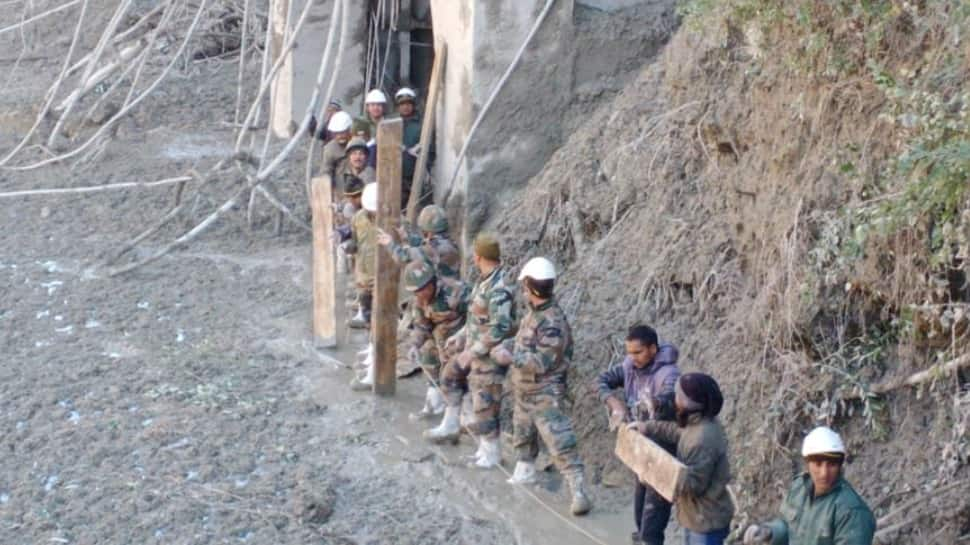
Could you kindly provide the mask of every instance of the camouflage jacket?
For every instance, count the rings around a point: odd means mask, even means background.
[[[461,258],[458,248],[447,235],[435,234],[426,239],[415,233],[411,233],[403,245],[392,242],[388,249],[396,262],[403,265],[415,260],[424,259],[431,263],[435,267],[436,276],[456,279],[460,279]]]
[[[376,174],[374,169],[370,166],[366,166],[359,172],[354,172],[349,160],[345,160],[340,164],[340,168],[337,172],[336,176],[333,180],[335,194],[342,199],[347,183],[352,176],[358,177],[366,184],[376,182]]]
[[[468,318],[465,328],[466,344],[473,355],[480,360],[487,360],[491,350],[505,340],[515,336],[517,322],[514,292],[514,281],[508,268],[499,266],[477,284],[472,292]]]
[[[323,147],[323,172],[330,176],[333,184],[337,184],[337,174],[342,169],[346,154],[345,149],[345,145],[339,143],[335,140],[331,140]]]
[[[571,330],[565,315],[555,299],[551,298],[539,306],[529,305],[528,313],[522,318],[515,340],[512,368],[512,385],[518,394],[542,394],[560,396],[565,394],[568,369],[573,355],[573,348]]]
[[[360,210],[354,216],[351,223],[352,230],[351,241],[352,239],[351,250],[356,256],[354,263],[354,281],[360,287],[373,287],[376,270],[376,227],[365,210]]]
[[[432,338],[439,348],[443,349],[445,341],[464,326],[467,312],[470,293],[470,287],[460,280],[440,277],[437,280],[437,289],[433,300],[426,306],[418,304],[416,299],[412,300],[412,313],[413,321],[412,340],[413,346],[419,348]]]

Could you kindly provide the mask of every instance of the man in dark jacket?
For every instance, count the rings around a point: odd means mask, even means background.
[[[600,399],[609,407],[611,429],[626,421],[657,420],[673,420],[675,385],[680,374],[677,364],[678,352],[676,347],[670,344],[659,344],[657,333],[650,326],[636,325],[629,330],[625,344],[628,357],[599,376],[598,387]],[[633,544],[663,545],[665,529],[671,515],[671,504],[651,487],[637,480],[635,487],[634,516],[637,530],[633,535]],[[673,453],[675,445],[667,444],[663,446]],[[617,394],[614,390],[622,388],[622,396]]]
[[[724,401],[719,386],[713,378],[701,373],[689,373],[679,377],[675,390],[676,423],[649,421],[628,424],[656,441],[676,442],[676,456],[686,467],[685,476],[674,492],[674,502],[677,507],[677,519],[685,534],[685,545],[723,545],[729,531],[735,508],[727,486],[731,478],[727,439],[722,426],[717,418]]]

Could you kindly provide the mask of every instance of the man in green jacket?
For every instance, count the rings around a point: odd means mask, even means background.
[[[802,455],[806,462],[808,472],[795,479],[791,489],[781,507],[780,517],[767,523],[751,525],[745,530],[743,544],[748,545],[810,545],[821,544],[844,545],[872,545],[876,520],[865,502],[842,476],[842,468],[846,453],[845,445],[837,433],[826,427],[818,427],[810,432],[803,442]]]

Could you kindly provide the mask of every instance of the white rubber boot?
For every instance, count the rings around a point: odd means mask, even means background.
[[[367,326],[367,321],[364,316],[362,308],[358,307],[357,313],[352,317],[348,323],[348,327],[355,329],[365,329]]]
[[[414,421],[430,418],[434,416],[441,415],[444,411],[444,398],[436,386],[429,386],[427,390],[424,405],[420,411],[409,415],[410,419]]]
[[[373,358],[369,358],[365,372],[363,377],[355,377],[351,383],[351,389],[355,391],[364,391],[369,390],[373,387],[375,376],[375,368]]]
[[[575,516],[581,516],[586,514],[592,509],[592,504],[585,491],[584,482],[584,477],[582,473],[576,473],[566,477],[572,492],[571,513]]]
[[[423,434],[424,438],[433,443],[439,444],[449,442],[453,444],[458,444],[460,433],[460,407],[449,407],[445,409],[441,423],[437,427],[427,430]]]
[[[506,481],[510,484],[531,484],[537,482],[537,476],[534,462],[527,462],[519,461],[516,464],[512,477]]]
[[[480,455],[475,463],[478,468],[489,469],[496,467],[501,463],[501,448],[499,438],[480,438]]]

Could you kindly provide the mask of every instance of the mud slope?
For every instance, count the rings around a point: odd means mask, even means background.
[[[558,295],[572,322],[578,345],[571,390],[584,453],[604,482],[623,481],[626,472],[611,456],[612,440],[592,385],[595,375],[622,357],[624,328],[641,321],[655,325],[663,337],[680,345],[683,368],[714,373],[729,397],[723,416],[730,432],[740,512],[735,524],[765,515],[777,505],[799,465],[796,454],[802,434],[821,421],[843,429],[853,455],[846,473],[882,517],[897,505],[950,482],[958,492],[933,494],[902,519],[896,511],[885,523],[903,528],[882,536],[886,543],[949,543],[970,531],[966,486],[968,394],[959,376],[859,401],[859,391],[965,353],[962,325],[943,335],[943,345],[926,343],[900,310],[932,300],[929,283],[952,282],[943,309],[965,305],[960,264],[944,275],[926,266],[916,218],[908,238],[872,239],[861,257],[845,258],[845,210],[905,194],[872,190],[914,136],[893,122],[886,92],[870,73],[836,78],[821,71],[825,66],[797,65],[797,46],[809,42],[781,17],[763,34],[757,20],[748,24],[714,14],[681,28],[656,65],[648,67],[609,105],[599,108],[488,227],[499,232],[518,258],[549,254],[566,268]],[[878,62],[903,73],[922,57],[962,50],[958,41],[942,43],[940,36],[955,38],[953,22],[938,13],[923,13],[944,22],[934,27],[888,11]],[[837,40],[845,28],[821,21],[815,31]],[[926,38],[921,48],[909,47],[915,28]],[[951,74],[964,74],[956,61]]]

